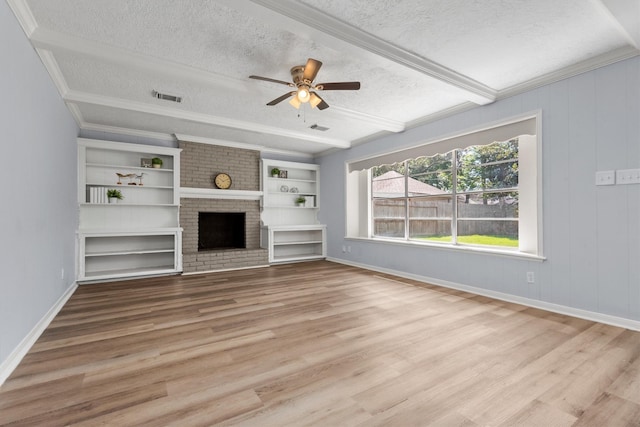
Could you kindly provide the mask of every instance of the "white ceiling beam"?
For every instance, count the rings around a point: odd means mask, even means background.
[[[199,69],[193,67],[128,50],[97,42],[68,35],[38,27],[30,37],[33,45],[37,48],[50,50],[54,52],[69,52],[128,67],[132,66],[142,70],[179,76],[182,81],[187,80],[234,89],[238,91],[249,92],[248,83],[242,80]]]
[[[495,101],[497,94],[496,90],[455,71],[408,51],[324,13],[312,7],[294,0],[250,0],[261,8],[252,7],[250,2],[239,2],[235,0],[219,0],[219,2],[236,9],[240,9],[253,15],[260,19],[279,19],[273,14],[265,14],[264,9],[274,12],[289,21],[301,24],[306,27],[306,33],[313,38],[328,36],[335,40],[358,48],[436,79],[458,89],[466,99],[480,105],[485,105]]]
[[[610,18],[629,42],[632,45],[637,49],[640,49],[640,1],[636,0],[592,0],[596,5],[600,7],[601,11]]]
[[[128,67],[135,67],[142,70],[168,75],[181,81],[188,80],[209,86],[213,85],[247,93],[252,90],[253,81],[231,77],[199,69],[120,48],[40,28],[36,28],[32,33],[31,40],[41,55],[49,55],[52,60],[55,56],[47,51],[57,52],[68,52],[94,58]],[[334,108],[332,114],[340,115],[369,124],[379,129],[394,132],[401,132],[406,128],[404,123],[385,118],[373,116],[353,110]],[[59,70],[56,64],[54,68],[48,66],[50,73],[54,76],[53,70]],[[44,61],[51,65],[56,61]],[[58,71],[55,75],[63,75]],[[60,90],[61,95],[64,95],[64,91]]]
[[[133,101],[76,91],[68,90],[63,99],[67,102],[95,105],[123,110],[131,111],[184,120],[199,123],[226,127],[236,129],[314,142],[338,148],[349,148],[351,145],[349,141],[320,137],[276,127],[262,125],[250,122],[188,111],[180,109]]]

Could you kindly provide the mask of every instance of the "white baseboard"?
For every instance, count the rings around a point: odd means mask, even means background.
[[[25,337],[18,345],[8,357],[8,358],[0,363],[0,387],[15,369],[23,358],[27,353],[57,314],[62,308],[78,287],[77,283],[74,282],[56,302],[42,318]]]
[[[637,331],[640,331],[640,321],[600,313],[567,306],[547,302],[489,290],[419,275],[417,275],[395,270],[382,268],[370,265],[358,263],[336,258],[326,258],[330,261],[378,272],[390,274],[409,279],[453,289],[460,290],[496,299],[519,304],[548,311],[570,316]]]

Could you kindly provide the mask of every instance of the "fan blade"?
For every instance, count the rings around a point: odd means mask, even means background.
[[[322,62],[311,58],[309,58],[304,68],[303,76],[303,80],[311,82],[316,78],[316,76],[322,65]]]
[[[294,95],[297,93],[294,91],[287,93],[277,98],[266,104],[266,105],[271,106],[273,106],[283,101],[289,97]]]
[[[312,101],[313,101],[312,105],[313,107],[317,107],[319,110],[323,110],[329,107],[329,106],[317,93],[313,92],[312,93]],[[313,99],[313,98],[317,98],[318,99]]]
[[[281,80],[273,79],[265,77],[253,75],[252,75],[248,77],[252,79],[253,79],[266,81],[276,83],[283,84],[292,87],[296,86],[294,84],[290,82],[286,82]]]
[[[336,82],[334,83],[322,83],[315,86],[315,89],[320,90],[360,90],[360,82]]]

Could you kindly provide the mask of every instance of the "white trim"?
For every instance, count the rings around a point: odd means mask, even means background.
[[[125,135],[137,137],[148,138],[167,142],[176,143],[176,138],[171,134],[162,133],[133,129],[88,123],[81,121],[80,128],[84,130],[109,133],[121,135]],[[74,109],[78,111],[78,114],[81,114],[79,109],[75,103],[67,103],[70,109]]]
[[[344,236],[345,240],[361,241],[371,243],[389,244],[408,247],[421,248],[428,248],[478,254],[521,259],[525,259],[529,261],[546,261],[545,257],[541,255],[533,254],[506,249],[502,250],[497,248],[474,246],[470,245],[455,245],[447,243],[436,243],[424,241],[391,239],[392,238],[370,237]]]
[[[251,90],[247,81],[207,71],[179,63],[166,60],[106,44],[61,33],[43,28],[39,28],[29,36],[35,47],[62,52],[69,52],[118,64],[158,73],[158,72],[175,77],[179,77],[181,81],[189,80],[205,84],[209,86],[213,85],[244,92]]]
[[[187,142],[192,142],[229,147],[236,148],[259,151],[263,153],[271,153],[290,156],[313,158],[313,155],[306,153],[289,150],[273,149],[260,145],[211,138],[180,134],[174,134],[178,141]]]
[[[44,331],[73,294],[78,287],[75,281],[60,297],[41,319],[23,339],[7,358],[0,365],[0,387],[4,382],[8,378]]]
[[[38,28],[30,37],[33,44],[39,52],[52,50],[58,52],[68,52],[94,58],[116,64],[148,71],[155,73],[159,72],[182,81],[186,79],[207,86],[215,86],[240,92],[247,93],[253,90],[253,85],[258,82],[231,77],[182,64],[97,42],[79,38],[41,28]],[[330,114],[339,118],[348,117],[374,126],[379,129],[397,132],[404,130],[405,126],[403,122],[374,116],[364,113],[333,106]]]
[[[8,5],[12,10],[27,36],[30,37],[38,27],[36,20],[27,4],[25,0],[7,0]]]
[[[377,267],[371,265],[353,262],[341,259],[328,257],[327,260],[333,262],[397,276],[408,279],[415,280],[425,283],[463,291],[504,301],[510,302],[561,314],[632,330],[640,331],[640,321],[620,317],[567,306],[548,302],[485,289],[442,280],[425,276],[412,274],[396,270]]]
[[[193,198],[216,199],[248,200],[260,200],[263,194],[262,191],[232,190],[213,189],[202,188],[180,187],[180,198]]]
[[[233,268],[229,268],[213,270],[202,271],[190,272],[186,272],[182,273],[183,276],[187,276],[194,275],[214,273],[230,271],[245,270],[260,268],[267,268],[271,266],[267,264],[264,265],[261,265],[242,267]]]
[[[330,37],[329,43],[335,44],[335,39],[347,46],[355,47],[360,51],[365,51],[436,79],[458,89],[463,97],[477,104],[484,105],[493,102],[496,96],[495,90],[473,79],[402,48],[346,23],[311,6],[292,0],[255,0],[251,2],[240,2],[227,0],[223,2],[239,10],[238,3],[242,3],[242,10],[264,18],[266,10],[280,14],[273,19],[279,19],[285,28],[291,28],[291,23],[302,24],[304,32],[311,32],[318,36]],[[263,7],[257,9],[252,3]]]
[[[364,122],[384,131],[396,132],[402,132],[406,129],[406,125],[404,122],[367,114],[365,113],[352,110],[337,106],[333,106],[328,112],[332,113],[339,113],[339,116],[343,116]]]
[[[636,1],[627,2],[623,0],[595,0],[591,2],[598,7],[603,15],[607,17],[620,33],[629,43],[636,48],[640,48],[640,4]],[[631,9],[635,7],[635,11]]]
[[[149,114],[200,123],[223,126],[231,128],[292,138],[314,142],[348,149],[351,145],[349,141],[308,135],[303,133],[265,125],[206,114],[193,112],[181,109],[128,100],[73,90],[69,90],[64,97],[65,101],[94,105]]]
[[[348,167],[352,164],[363,162],[370,159],[373,159],[399,152],[403,152],[409,150],[419,147],[425,146],[480,132],[513,124],[531,119],[535,119],[537,123],[536,131],[541,132],[541,124],[542,110],[538,109],[536,110],[497,120],[488,123],[484,123],[467,128],[463,130],[454,131],[424,140],[413,141],[399,147],[394,147],[392,151],[387,150],[369,154],[365,156],[347,160],[345,162]]]
[[[134,144],[130,143],[105,140],[99,140],[79,137],[77,139],[78,145],[84,147],[89,146],[92,148],[97,148],[111,150],[118,150],[137,153],[147,153],[151,152],[162,155],[174,156],[182,150],[174,147],[155,146],[151,146],[140,144]],[[178,172],[177,169],[180,165],[174,165],[174,171]]]
[[[67,83],[52,52],[45,50],[35,48],[59,92],[64,99],[65,94],[70,90]]]
[[[632,47],[623,47],[586,60],[565,68],[549,73],[510,87],[500,90],[497,96],[497,100],[499,100],[523,93],[566,79],[621,61],[640,55],[640,52]]]

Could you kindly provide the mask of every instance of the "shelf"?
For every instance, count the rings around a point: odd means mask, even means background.
[[[171,190],[175,189],[171,186],[163,186],[141,185],[137,185],[119,184],[115,183],[111,184],[97,183],[86,183],[86,186],[91,187],[100,187],[123,188],[127,188],[144,190],[145,189],[152,189]]]
[[[146,275],[170,273],[179,272],[171,265],[163,265],[155,267],[147,268],[148,267],[140,268],[136,268],[113,270],[85,272],[85,279],[94,280],[100,278],[112,278],[125,277],[139,275]]]
[[[315,241],[306,241],[286,242],[274,242],[273,245],[276,246],[300,245],[315,244],[323,244],[322,240],[319,240]]]
[[[316,207],[297,206],[285,205],[274,205],[270,204],[268,205],[264,205],[264,207],[273,208],[281,208],[300,209],[319,209]]]
[[[148,168],[136,166],[114,165],[107,164],[91,163],[86,163],[86,167],[93,167],[109,169],[130,170],[143,171],[148,172],[146,171],[161,172],[173,172],[173,169],[159,168]]]
[[[267,177],[268,180],[276,181],[282,183],[287,182],[291,182],[310,183],[315,184],[316,180],[303,179],[291,178],[279,178]]]
[[[259,200],[263,195],[263,191],[236,190],[230,189],[225,190],[219,189],[191,188],[192,187],[181,187],[180,190],[181,197],[186,198],[224,199],[249,200]]]
[[[133,207],[180,207],[180,205],[172,204],[159,204],[129,203],[124,202],[120,203],[80,203],[80,206],[84,207],[87,206],[99,206],[103,207],[107,206],[114,207],[116,206]]]
[[[119,251],[99,252],[94,253],[86,252],[85,255],[87,257],[105,257],[109,256],[132,255],[140,255],[162,253],[173,253],[175,249],[171,248],[165,249],[144,249],[123,251]]]
[[[314,192],[294,192],[274,191],[269,191],[268,194],[271,195],[279,195],[300,196],[315,196],[318,195]]]
[[[180,150],[174,148],[78,138],[78,210],[79,214],[78,239],[78,282],[93,282],[145,275],[172,274],[182,270],[182,230],[179,226],[180,190]],[[155,158],[163,159],[165,168],[139,167],[141,158]],[[119,189],[125,198],[117,203],[107,203],[106,196],[107,189]],[[121,178],[118,185],[118,174],[139,174],[144,173],[141,186],[138,179]],[[90,203],[91,200],[105,203]]]
[[[306,254],[308,255],[285,256],[274,256],[272,262],[276,263],[279,262],[289,262],[309,260],[316,259],[320,259],[324,258],[322,254]]]

